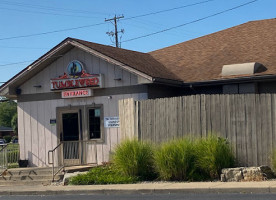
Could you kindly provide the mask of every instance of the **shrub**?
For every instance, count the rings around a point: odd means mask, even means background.
[[[10,150],[12,151],[8,151],[7,154],[7,159],[8,163],[18,163],[19,157],[19,151],[17,150]]]
[[[219,178],[222,169],[225,168],[234,167],[235,163],[235,158],[232,152],[231,146],[230,145],[227,141],[227,140],[222,138],[211,135],[211,136],[197,140],[195,147],[196,159],[196,164],[199,169],[204,173],[207,173],[212,179],[217,178]]]
[[[8,136],[4,136],[3,139],[7,142],[5,143],[10,143],[12,138],[10,135],[6,135]]]
[[[193,143],[188,139],[181,139],[179,140],[174,140],[169,142],[163,143],[155,153],[155,168],[159,175],[162,180],[175,180],[179,181],[191,179],[193,178],[193,174],[195,170],[195,164],[194,166],[195,159]]]
[[[119,144],[115,149],[113,156],[113,161],[116,167],[124,173],[125,175],[133,177],[138,177],[143,180],[150,180],[155,178],[155,175],[153,167],[153,148],[149,143],[145,142],[140,142],[136,140],[126,140]]]
[[[274,149],[272,153],[271,159],[271,163],[273,171],[276,172],[276,149]]]
[[[81,174],[71,178],[69,182],[69,184],[74,185],[84,185],[103,184],[119,184],[136,183],[138,179],[139,178],[135,177],[125,176],[122,172],[118,170],[112,165],[106,165],[104,166],[96,167],[91,169],[88,173],[84,174]]]

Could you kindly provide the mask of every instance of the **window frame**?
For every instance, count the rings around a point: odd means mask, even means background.
[[[86,113],[87,121],[86,119],[87,129],[87,137],[89,141],[105,142],[104,141],[105,136],[104,133],[104,115],[103,104],[97,104],[93,105],[86,106],[86,108],[85,108],[87,115]],[[89,114],[89,110],[92,109],[100,109],[100,138],[96,138],[92,139],[90,137],[90,129]]]

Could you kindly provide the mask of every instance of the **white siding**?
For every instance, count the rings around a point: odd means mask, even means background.
[[[57,119],[56,107],[61,107],[71,105],[73,106],[98,104],[103,104],[104,113],[104,117],[119,116],[118,109],[118,100],[126,98],[133,98],[136,100],[148,98],[146,93],[137,94],[119,95],[113,95],[112,99],[108,99],[108,96],[84,98],[80,99],[66,99],[26,102],[22,102],[18,103],[18,119],[20,148],[21,152],[20,157],[22,159],[28,159],[31,166],[44,166],[48,165],[48,151],[54,148],[58,144],[57,126],[50,125],[50,119]],[[97,143],[97,159],[99,164],[109,161],[109,157],[110,153],[118,143],[120,140],[119,128],[105,128],[104,131],[105,138],[103,143]],[[88,153],[94,153],[95,150],[93,146],[88,147]],[[89,160],[88,158],[87,162],[95,162],[95,160]],[[83,134],[88,134],[85,130]],[[83,136],[88,138],[88,136]]]
[[[58,138],[57,125],[50,125],[50,119],[58,119],[56,107],[73,106],[88,106],[94,103],[103,105],[103,112],[104,117],[108,117],[119,116],[118,109],[118,101],[125,98],[133,98],[136,100],[147,99],[147,93],[139,93],[135,94],[115,95],[114,94],[110,100],[107,96],[101,96],[85,98],[60,99],[39,101],[21,102],[18,103],[18,125],[19,129],[20,157],[22,159],[28,159],[31,166],[48,166],[48,151],[56,147],[59,141]],[[109,63],[99,58],[77,48],[74,48],[56,61],[48,66],[26,82],[21,85],[22,95],[27,94],[50,93],[50,79],[63,75],[70,61],[75,60],[81,61],[84,65],[86,72],[93,74],[103,74],[104,88],[118,87],[136,85],[138,84],[138,77],[124,70],[120,67]],[[98,163],[107,162],[110,158],[110,153],[118,143],[120,140],[120,135],[119,128],[104,128],[104,142],[98,142],[96,146],[91,145],[87,147],[87,163],[92,163],[96,161],[90,154],[96,154],[95,150],[97,149],[97,157]],[[88,131],[83,128],[83,138],[88,139]],[[36,85],[41,85],[41,88],[32,87]]]
[[[44,93],[51,92],[50,87],[50,79],[58,77],[62,75],[66,72],[67,74],[67,66],[71,60],[77,60],[81,61],[84,65],[86,72],[93,74],[99,74],[99,73],[104,75],[104,86],[105,88],[122,86],[137,85],[138,81],[137,76],[128,72],[124,70],[120,67],[109,63],[101,59],[81,50],[77,48],[74,48],[56,61],[37,74],[32,78],[20,86],[22,90],[22,94],[27,94]],[[43,87],[39,88],[34,87],[36,85],[40,85]],[[120,78],[122,79],[119,81],[115,79]]]

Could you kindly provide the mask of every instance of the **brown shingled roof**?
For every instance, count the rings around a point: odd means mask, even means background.
[[[227,78],[221,76],[222,65],[255,62],[263,64],[268,69],[264,72],[255,74],[255,75],[276,74],[276,19],[270,19],[268,20],[253,21],[205,36],[152,52],[148,53],[151,55],[185,82],[195,82],[222,79]]]
[[[103,45],[86,41],[72,38],[71,39],[80,43],[107,56],[116,60],[137,70],[150,76],[154,78],[158,78],[174,80],[180,80],[178,77],[171,72],[159,62],[153,58],[150,54],[133,51],[120,48],[117,48],[110,46]]]

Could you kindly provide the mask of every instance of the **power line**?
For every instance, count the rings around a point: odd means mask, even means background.
[[[32,62],[36,60],[27,60],[29,61],[24,61],[16,62],[12,63],[2,64],[0,66],[5,66],[12,65],[21,64],[29,62]]]
[[[128,20],[138,18],[147,16],[152,15],[158,14],[171,11],[175,10],[189,7],[202,4],[213,1],[216,1],[214,0],[207,0],[203,1],[191,4],[185,5],[182,6],[169,9],[162,10],[158,11],[145,14],[137,15],[138,16],[129,17],[121,20]]]
[[[2,46],[1,44],[0,48],[4,48],[19,49],[49,49],[51,48],[41,47],[30,47],[16,46]]]
[[[69,31],[78,29],[87,28],[91,27],[106,24],[104,23],[97,23],[99,24],[94,24],[82,26],[69,28],[65,29],[51,31],[39,33],[25,35],[17,36],[8,37],[4,38],[0,38],[0,41],[13,39],[22,38],[30,37],[35,36],[50,34],[61,32]],[[163,10],[155,12],[153,12],[145,14],[135,16],[127,18],[123,19],[125,20],[128,20],[136,18],[143,17],[151,15],[160,14],[158,13],[166,12],[178,9],[192,6],[202,4],[208,2],[213,1],[215,0],[208,0],[206,1],[202,1],[197,3],[186,5],[179,7]]]
[[[127,42],[142,38],[148,37],[153,35],[168,31],[174,29],[188,25],[194,23],[210,18],[227,12],[234,10],[239,8],[253,3],[258,1],[259,0],[254,0],[231,8],[205,17],[201,18],[176,26],[159,31],[145,35],[134,38],[127,40],[121,42]],[[32,62],[30,61],[22,61],[24,62],[12,63],[4,64],[0,65],[1,66],[5,66],[9,65],[20,64],[26,62]],[[102,24],[104,23],[100,23],[98,25]],[[2,39],[0,39],[0,40],[4,40]],[[33,59],[32,61],[34,61]]]
[[[191,24],[201,21],[202,21],[209,18],[225,13],[239,8],[253,3],[258,1],[259,0],[255,0],[248,2],[235,7],[230,8],[225,10],[208,16],[191,21],[183,24],[165,29],[155,32],[141,36],[130,39],[121,42],[127,42],[143,38],[147,37],[161,33],[168,31],[185,26]]]
[[[0,38],[0,41],[14,39],[20,38],[33,37],[31,36],[45,35],[55,33],[69,31],[79,29],[86,28],[90,27],[97,26],[105,24],[104,22],[95,24],[87,25],[76,27],[64,29],[51,31],[39,33],[25,35],[17,36],[2,38]]]
[[[35,4],[29,4],[17,2],[4,1],[2,0],[0,3],[1,4],[16,6],[32,8],[39,9],[55,11],[68,12],[72,13],[73,12],[82,13],[86,13],[91,14],[91,11],[86,10],[72,9],[57,7],[44,6]],[[108,13],[95,12],[94,10],[93,13],[102,14],[102,15],[106,15]]]
[[[38,11],[33,11],[21,10],[17,9],[7,8],[0,7],[0,9],[4,10],[8,10],[12,11],[21,12],[35,14],[41,14],[48,15],[61,16],[72,17],[87,18],[101,18],[99,17],[86,16],[74,15],[65,14],[55,13],[50,13]]]

